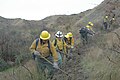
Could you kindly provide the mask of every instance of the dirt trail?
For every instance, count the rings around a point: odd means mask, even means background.
[[[55,74],[55,78],[57,78],[53,80],[87,80],[88,76],[87,78],[87,75],[84,74],[86,74],[83,70],[81,62],[82,56],[83,58],[85,51],[86,53],[86,48],[84,47],[79,48],[81,47],[77,47],[74,51],[73,55],[74,53],[74,55],[72,59],[68,61],[66,61],[65,65],[63,65],[62,69],[69,74],[68,75],[68,76],[63,73],[59,71],[57,72],[59,73]]]

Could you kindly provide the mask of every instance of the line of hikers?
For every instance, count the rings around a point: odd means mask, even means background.
[[[115,14],[111,17],[107,15],[105,15],[103,21],[103,25],[105,30],[109,29],[115,21]]]
[[[73,34],[70,32],[65,35],[63,39],[63,35],[61,31],[58,31],[55,35],[56,38],[55,38],[52,43],[50,40],[50,36],[51,36],[49,32],[44,30],[44,31],[41,32],[40,37],[40,38],[35,39],[32,44],[30,48],[30,49],[37,64],[37,67],[39,74],[42,74],[48,78],[46,79],[52,79],[55,71],[57,70],[55,69],[61,69],[58,67],[61,67],[64,60],[64,57],[68,58],[66,59],[71,59],[72,57],[72,50],[74,47],[74,41]],[[47,74],[47,76],[45,72],[45,71],[46,67],[48,71]]]
[[[37,63],[37,67],[39,74],[42,74],[48,78],[46,79],[52,79],[55,71],[61,68],[62,64],[65,60],[66,60],[70,61],[68,60],[72,59],[73,55],[74,41],[73,34],[70,32],[63,36],[63,33],[60,31],[59,31],[55,34],[55,38],[51,43],[50,38],[51,36],[49,32],[47,31],[42,31],[39,38],[35,39],[32,44],[30,48],[30,50],[32,53],[34,58]],[[79,33],[80,33],[83,44],[88,44],[88,35],[92,35],[92,37],[95,33],[95,31],[91,28],[95,25],[91,22],[87,22],[89,23],[84,27],[80,28]],[[110,20],[110,24],[108,24],[108,16],[105,16],[104,19],[103,24],[105,29],[107,29],[109,25],[110,28],[110,26],[113,22],[115,20],[113,16],[112,20]],[[47,74],[47,76],[45,72],[45,71],[46,67],[48,71]]]
[[[95,31],[91,28],[95,25],[91,22],[87,22],[89,23],[84,27],[80,28],[79,33],[80,33],[83,45],[88,44],[88,37],[89,35],[92,36],[95,34]],[[115,21],[115,14],[111,17],[107,15],[104,16],[103,21],[103,26],[105,30],[108,30],[111,26],[112,28],[112,26]]]

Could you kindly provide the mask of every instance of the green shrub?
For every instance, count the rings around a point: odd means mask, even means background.
[[[18,65],[25,62],[31,58],[31,55],[29,54],[24,53],[24,54],[17,55],[16,58],[15,63]]]
[[[6,62],[2,59],[0,59],[0,72],[5,70],[9,68],[10,66],[11,65],[7,64],[7,62]]]

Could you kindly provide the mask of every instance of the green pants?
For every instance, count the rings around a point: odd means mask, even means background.
[[[44,76],[48,79],[48,78],[51,79],[52,79],[52,78],[54,74],[54,70],[53,65],[48,62],[39,56],[36,57],[37,67],[38,71],[40,75],[42,74],[41,78],[42,76]],[[47,57],[46,59],[53,63],[53,59],[51,55],[50,57]],[[46,75],[45,70],[46,68],[48,70]],[[47,76],[48,77],[46,77],[46,76]],[[45,79],[43,79],[43,80],[44,80]],[[42,80],[42,79],[41,79],[41,80]]]
[[[66,57],[68,62],[70,59],[72,59],[73,55],[73,49],[71,48],[67,48],[67,56]]]
[[[62,64],[64,54],[59,52],[60,51],[57,51],[58,57],[58,65],[61,66]]]
[[[84,45],[88,43],[88,37],[87,33],[83,33],[82,32],[81,37],[83,44]]]

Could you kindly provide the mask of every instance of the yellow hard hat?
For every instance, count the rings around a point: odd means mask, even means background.
[[[50,38],[50,33],[49,35],[48,31],[42,31],[40,35],[40,39],[47,40]]]
[[[105,16],[105,18],[108,18],[108,16]]]
[[[89,25],[93,26],[94,24],[92,22],[88,22]]]
[[[69,35],[65,35],[65,38],[69,38]]]
[[[88,25],[85,27],[89,29],[91,27]]]
[[[70,32],[66,34],[70,37],[71,37],[74,35]]]
[[[112,20],[115,20],[115,18],[112,18]]]

